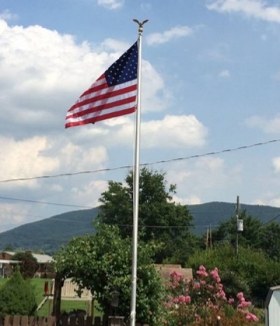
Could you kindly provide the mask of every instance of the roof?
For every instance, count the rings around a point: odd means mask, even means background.
[[[52,257],[48,255],[42,254],[36,254],[32,253],[33,257],[37,259],[38,263],[49,263],[54,261]]]
[[[32,256],[37,259],[37,262],[42,264],[43,263],[48,263],[53,262],[53,258],[51,256],[44,254],[36,254],[31,252]],[[7,251],[3,251],[3,252],[8,254],[12,256],[16,254],[18,252]]]
[[[20,263],[20,261],[16,260],[12,260],[0,259],[0,264],[13,264]]]
[[[273,292],[278,291],[280,291],[280,286],[278,285],[279,286],[270,287],[270,288],[267,295],[265,302],[265,307],[267,310],[270,303],[271,297],[272,299]]]

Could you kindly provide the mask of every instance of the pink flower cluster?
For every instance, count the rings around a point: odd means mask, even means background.
[[[190,296],[187,296],[181,295],[177,297],[176,296],[173,300],[172,299],[173,303],[177,304],[184,303],[190,303],[191,301],[191,300]]]
[[[172,316],[173,325],[179,324],[184,325],[196,322],[202,318],[201,313],[203,314],[203,318],[210,318],[212,316],[223,315],[226,304],[232,306],[235,301],[233,298],[227,299],[219,274],[218,268],[214,268],[213,270],[208,272],[202,264],[196,272],[197,278],[192,280],[185,280],[181,274],[175,271],[170,274],[170,283],[167,289],[169,293],[164,304],[164,305],[172,314],[167,316]],[[240,314],[240,318],[244,318],[249,322],[257,322],[258,318],[247,309],[251,306],[251,302],[245,300],[243,293],[241,292],[237,294],[237,301],[238,299],[236,314]]]
[[[198,271],[196,271],[196,274],[201,276],[206,277],[208,276],[208,274],[205,267],[201,265],[202,266],[200,266]]]
[[[214,280],[218,283],[222,282],[221,281],[220,276],[219,278],[218,268],[213,268],[215,269],[210,272],[210,273]]]

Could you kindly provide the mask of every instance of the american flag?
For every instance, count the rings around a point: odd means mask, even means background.
[[[101,75],[91,86],[91,87],[82,94],[77,101],[67,112],[65,128],[92,123],[123,115],[129,114],[135,112],[136,108],[137,84],[138,54],[138,46],[136,41],[128,50]]]

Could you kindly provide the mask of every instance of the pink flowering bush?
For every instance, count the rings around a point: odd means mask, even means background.
[[[246,301],[242,292],[238,293],[235,298],[227,298],[222,285],[218,270],[217,268],[208,272],[204,266],[200,266],[193,280],[187,280],[179,273],[174,271],[170,275],[170,282],[167,283],[167,296],[164,304],[166,312],[162,321],[162,325],[175,326],[181,325],[182,326],[188,325],[195,326],[203,325],[212,326],[217,325],[217,320],[220,320],[220,325],[227,326],[249,325],[259,320],[250,310],[251,306],[251,302]]]

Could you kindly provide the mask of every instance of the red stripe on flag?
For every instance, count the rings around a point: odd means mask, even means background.
[[[91,94],[94,93],[94,97],[85,97],[82,95],[77,103],[74,104],[69,110],[70,112],[76,109],[77,108],[94,103],[100,101],[105,101],[111,98],[128,93],[134,91],[136,91],[137,87],[137,85],[133,85],[120,89],[115,90],[114,87],[109,87],[107,88],[107,92],[99,95],[95,95],[96,91],[94,91],[87,94]]]
[[[135,108],[130,108],[125,110],[112,112],[112,113],[105,114],[95,117],[88,119],[83,120],[74,122],[70,122],[66,123],[65,127],[67,128],[81,125],[93,123],[111,118],[118,117],[123,115],[130,114],[135,112],[136,108],[134,107]]]
[[[90,106],[89,104],[88,108],[83,110],[84,111],[79,111],[76,113],[71,114],[67,115],[67,118],[78,118],[88,114],[104,110],[107,110],[116,107],[131,103],[133,103],[133,107],[135,104],[136,97],[135,95],[133,96],[128,98],[124,98],[117,101],[115,101],[111,103],[102,103],[101,105],[95,106]],[[93,104],[95,103],[90,103]]]

